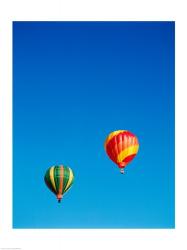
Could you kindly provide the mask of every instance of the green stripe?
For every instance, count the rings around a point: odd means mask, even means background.
[[[67,185],[69,179],[70,173],[69,168],[65,167],[64,168],[64,176],[63,189],[63,194],[64,192],[64,191]]]
[[[54,189],[51,181],[49,171],[50,173],[50,168],[49,168],[46,173],[44,179],[46,184],[51,191],[56,194],[56,193],[55,189]]]
[[[74,181],[74,174],[72,170],[70,168],[69,171],[69,175],[71,170],[72,174],[72,178],[71,182],[70,182],[68,187],[66,186],[67,189],[64,191],[67,192],[69,190],[72,185]],[[70,178],[70,177],[69,176],[69,178]]]

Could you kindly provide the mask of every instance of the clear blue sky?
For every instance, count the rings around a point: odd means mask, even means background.
[[[174,22],[13,22],[13,228],[171,228],[175,227],[174,206],[174,30]],[[110,132],[119,129],[129,130],[138,136],[140,146],[139,153],[131,164],[127,166],[125,175],[121,175],[118,169],[105,153],[103,145],[106,137]],[[59,164],[67,165],[73,169],[75,176],[75,183],[59,205],[56,198],[45,185],[43,178],[48,167]]]

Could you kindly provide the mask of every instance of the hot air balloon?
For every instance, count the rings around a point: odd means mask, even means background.
[[[57,166],[53,166],[48,169],[46,173],[44,178],[45,182],[48,187],[56,196],[58,200],[58,202],[60,202],[64,193],[67,192],[72,185],[74,180],[74,175],[72,170],[68,167],[62,166],[64,165],[61,165]]]
[[[120,171],[123,175],[124,169],[128,163],[130,163],[136,155],[138,151],[139,147],[138,139],[137,138],[134,134],[129,131],[125,130],[120,130],[112,132],[111,132],[106,139],[104,145],[106,152],[111,160],[117,164],[120,169]]]

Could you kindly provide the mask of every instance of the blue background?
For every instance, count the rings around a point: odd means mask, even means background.
[[[171,228],[175,228],[174,202],[174,26],[174,22],[13,22],[13,228]],[[103,143],[110,132],[119,129],[129,130],[138,136],[140,147],[137,157],[126,167],[126,175],[121,175],[116,165],[109,159],[104,150]],[[46,187],[43,179],[46,171],[51,165],[63,164],[69,166],[73,169],[75,176],[75,183],[59,205],[55,196]]]

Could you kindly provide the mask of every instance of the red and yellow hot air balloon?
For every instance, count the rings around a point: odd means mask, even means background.
[[[106,152],[111,160],[117,164],[120,169],[120,173],[124,173],[124,169],[129,162],[131,162],[136,155],[138,151],[139,147],[139,143],[137,138],[134,134],[129,131],[125,130],[116,130],[118,131],[111,132],[106,139],[104,146],[106,151]]]

